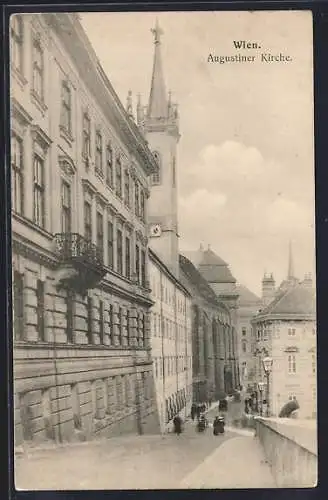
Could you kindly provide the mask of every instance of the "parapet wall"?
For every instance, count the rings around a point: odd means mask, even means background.
[[[272,473],[278,487],[291,488],[298,488],[315,487],[317,484],[317,430],[315,421],[278,418],[268,418],[256,417],[256,435],[262,446],[267,460],[271,467]]]

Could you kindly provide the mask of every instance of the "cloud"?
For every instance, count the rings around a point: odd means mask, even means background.
[[[238,280],[245,280],[253,289],[257,289],[264,269],[276,271],[277,276],[287,269],[288,242],[290,238],[295,241],[302,272],[306,272],[308,262],[312,266],[314,208],[311,196],[306,195],[307,188],[303,186],[302,197],[293,196],[293,191],[288,189],[285,167],[271,159],[266,159],[258,149],[233,141],[227,141],[220,145],[208,144],[200,153],[198,158],[181,180],[182,187],[179,202],[179,221],[182,248],[190,250],[198,248],[200,242],[205,244],[210,243],[213,249],[230,264]]]

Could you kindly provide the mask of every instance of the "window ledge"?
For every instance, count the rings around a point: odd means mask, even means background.
[[[53,239],[53,235],[45,229],[42,228],[36,224],[31,220],[24,216],[12,211],[12,213],[13,217],[23,224],[34,230],[35,230],[47,238],[52,241]]]
[[[44,116],[48,108],[45,103],[43,99],[32,89],[31,92],[32,101],[36,107],[40,110],[43,116]]]
[[[72,144],[74,141],[74,140],[71,134],[64,126],[60,125],[60,136],[67,142],[69,146],[72,146]]]
[[[11,65],[11,72],[15,79],[23,90],[27,83],[27,80],[21,72],[12,64]]]

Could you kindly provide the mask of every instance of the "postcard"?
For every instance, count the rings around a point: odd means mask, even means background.
[[[312,15],[310,11],[275,11],[18,13],[10,17],[10,54],[13,365],[15,484],[16,490],[71,490],[289,488],[315,487],[317,482],[316,401],[316,310]]]

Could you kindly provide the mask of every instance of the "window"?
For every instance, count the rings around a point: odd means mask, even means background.
[[[242,330],[242,336],[246,336],[246,327],[243,327]]]
[[[140,217],[141,217],[144,222],[145,220],[145,194],[143,190],[141,190],[140,199]]]
[[[118,316],[118,324],[119,340],[120,346],[122,343],[122,309],[123,308],[119,307]]]
[[[152,184],[156,184],[155,185],[160,183],[160,156],[158,152],[153,152],[153,155],[157,164],[158,168],[157,173],[156,171],[153,175],[152,173]]]
[[[12,180],[11,178],[12,186],[12,208],[15,212],[23,215],[24,211],[24,195],[23,197],[24,190],[23,147],[23,140],[13,133],[11,140],[11,158]]]
[[[122,275],[123,273],[123,247],[122,232],[119,228],[117,231],[117,272]]]
[[[124,176],[124,198],[125,202],[129,207],[130,203],[130,178],[128,170],[126,170]]]
[[[71,91],[69,85],[67,81],[63,81],[62,83],[62,87],[61,104],[62,104],[61,111],[61,128],[62,128],[69,134],[71,134],[71,116],[72,112],[71,105]]]
[[[144,288],[146,285],[146,254],[144,250],[142,250],[141,253],[141,283]]]
[[[34,180],[33,191],[34,189],[33,198],[34,202],[33,219],[35,223],[39,226],[43,228],[45,227],[45,197],[44,174],[44,160],[35,154],[33,163],[34,167]]]
[[[136,181],[135,186],[135,213],[138,217],[139,215],[139,185]]]
[[[45,309],[44,294],[45,296],[44,288],[44,284],[45,283],[38,279],[37,284],[37,288],[36,292],[37,300],[37,323],[38,339],[44,341],[45,339],[45,321],[44,323],[45,315]]]
[[[41,46],[39,37],[34,39],[33,44],[33,91],[36,97],[41,101],[43,101],[44,95],[44,68],[43,51]]]
[[[62,182],[62,195],[61,199],[62,207],[62,232],[65,233],[71,233],[71,212],[72,214],[71,207],[71,187],[67,182],[63,181]]]
[[[13,15],[11,19],[11,60],[14,67],[17,70],[22,74],[23,72],[23,26],[22,17],[19,15]]]
[[[136,245],[135,250],[135,258],[136,274],[136,278],[138,283],[140,283],[140,252],[139,245]]]
[[[24,336],[24,276],[20,273],[18,271],[14,271],[13,284],[13,316],[14,340],[22,340]]]
[[[110,337],[111,345],[114,345],[114,336],[113,319],[113,305],[111,304],[109,304],[108,315],[109,321]]]
[[[291,375],[291,373],[296,373],[296,356],[294,355],[288,355],[288,371]]]
[[[122,197],[122,171],[121,162],[120,158],[117,158],[116,163],[116,192],[117,196]]]
[[[92,342],[93,324],[93,302],[91,297],[89,296],[88,295],[87,304],[87,337],[88,341],[91,345]]]
[[[108,144],[106,150],[106,182],[108,186],[112,187],[113,185],[113,155],[112,150],[110,144]]]
[[[96,131],[96,145],[95,164],[95,170],[99,175],[103,176],[102,154],[102,136],[100,131]]]
[[[103,238],[103,215],[102,213],[98,211],[97,214],[97,246],[100,251],[102,256],[103,256],[103,249],[104,245]]]
[[[246,353],[247,349],[247,345],[246,342],[242,342],[242,349],[243,353]]]
[[[129,309],[127,309],[126,312],[126,324],[127,336],[128,344],[130,344],[130,313]]]
[[[296,401],[297,399],[295,395],[294,394],[290,394],[288,399],[290,400],[288,401],[294,401],[292,400]]]
[[[101,300],[99,300],[99,331],[100,343],[102,344],[106,343],[104,341],[104,308],[103,301]]]
[[[288,328],[288,336],[294,336],[296,335],[296,331],[295,328]]]
[[[91,123],[90,118],[86,112],[83,115],[83,121],[82,142],[82,154],[83,158],[89,158],[91,153]]]
[[[91,205],[88,201],[84,201],[84,235],[87,241],[92,241],[92,212]]]
[[[131,268],[131,264],[130,245],[130,241],[129,237],[126,237],[125,242],[125,274],[127,278],[130,278]]]
[[[114,257],[113,238],[113,223],[109,221],[107,229],[108,229],[107,233],[108,243],[108,267],[110,267],[112,269],[114,265]]]
[[[67,293],[66,302],[66,307],[67,311],[66,315],[67,325],[67,341],[71,343],[72,343],[74,339],[74,293],[68,289]]]

